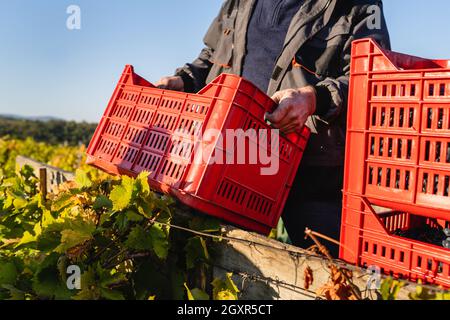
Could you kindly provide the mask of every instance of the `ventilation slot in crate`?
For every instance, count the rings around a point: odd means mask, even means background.
[[[199,134],[203,124],[203,121],[190,118],[184,118],[182,117],[179,125],[177,130],[177,134],[193,136],[195,136]]]
[[[440,105],[432,106],[427,105],[424,109],[423,116],[423,121],[422,121],[425,125],[423,129],[424,132],[445,133],[450,133],[450,105],[444,106]]]
[[[121,94],[119,99],[123,101],[125,101],[129,103],[136,103],[138,99],[139,95],[138,93],[134,92],[127,91],[123,91]]]
[[[170,139],[168,135],[160,133],[161,132],[151,131],[147,140],[145,144],[144,144],[146,149],[154,151],[157,151],[163,154],[166,150]]]
[[[144,125],[148,126],[151,122],[155,111],[150,109],[141,108],[137,108],[132,120],[133,122]]]
[[[181,182],[181,178],[182,178],[186,168],[186,166],[184,163],[175,161],[174,159],[166,159],[163,165],[161,170],[160,175],[164,177],[164,181],[168,182],[169,184],[174,185],[180,182]]]
[[[435,99],[450,98],[450,92],[449,88],[448,81],[443,82],[441,81],[426,81],[425,87],[426,89],[424,94],[426,98]]]
[[[193,102],[189,102],[186,104],[185,111],[186,112],[194,114],[206,115],[207,114],[209,110],[209,106],[207,105]]]
[[[433,164],[446,165],[450,165],[450,139],[440,138],[423,138],[421,148],[422,152],[421,157],[421,161],[425,164]]]
[[[389,214],[383,214],[380,218],[384,225],[386,229],[389,233],[392,233],[398,230],[403,230],[403,231],[407,230],[410,226],[411,224],[410,219],[410,215],[406,213],[393,213]]]
[[[261,130],[265,129],[267,131],[265,126],[258,121],[252,117],[248,117],[243,126],[243,129],[246,130],[255,130],[258,134]]]
[[[179,111],[181,110],[183,105],[183,101],[172,99],[174,98],[166,99],[163,98],[161,103],[160,106],[162,108],[169,109],[177,111]]]
[[[136,163],[136,169],[140,171],[145,171],[150,172],[150,176],[152,179],[155,175],[160,163],[162,157],[146,151],[142,151],[140,154]]]
[[[190,141],[173,139],[172,142],[170,149],[170,154],[173,155],[177,156],[184,159],[190,159],[191,156],[193,151],[193,143]]]
[[[108,135],[115,139],[117,139],[117,137],[122,137],[125,128],[125,124],[120,123],[111,121],[107,124],[104,134]]]
[[[104,138],[102,138],[97,149],[95,153],[95,156],[107,161],[111,161],[112,158],[115,152],[118,145],[118,143]]]
[[[291,159],[294,151],[292,145],[285,140],[284,139],[280,139],[279,144],[280,145],[279,152],[279,158],[289,162]],[[276,147],[274,147],[276,153]]]
[[[220,185],[217,192],[217,196],[227,201],[227,202],[231,202],[236,205],[241,206],[243,205],[247,195],[249,192],[247,189],[240,186],[227,180],[223,180]]]
[[[249,202],[248,200],[247,206],[249,209],[262,215],[267,216],[271,213],[272,207],[272,201],[259,195],[255,193],[251,193],[249,197]]]
[[[409,131],[418,129],[418,120],[420,120],[416,114],[416,107],[412,106],[396,105],[388,106],[380,105],[376,104],[371,106],[371,110],[370,129],[380,129],[387,130],[385,129],[398,130],[407,130]]]
[[[443,173],[441,174],[434,170],[420,170],[419,177],[419,181],[422,181],[421,193],[424,194],[439,196],[446,197],[450,197],[450,173]]]
[[[177,115],[164,113],[163,114],[162,112],[157,114],[155,120],[153,124],[153,127],[158,128],[165,129],[169,131],[173,131],[176,125]]]
[[[127,145],[122,145],[121,144],[114,160],[114,163],[120,164],[123,163],[132,163],[134,162],[139,151],[137,148],[134,148]]]
[[[375,99],[391,98],[392,97],[399,98],[403,98],[402,97],[411,99],[412,98],[419,98],[420,88],[420,81],[403,81],[401,83],[397,82],[376,82],[372,83],[372,97]]]
[[[157,107],[158,106],[160,101],[160,97],[146,94],[142,94],[140,99],[139,101],[139,105],[149,106],[153,107]]]
[[[112,117],[119,119],[123,121],[127,121],[131,115],[132,111],[133,111],[133,107],[124,104],[118,103],[114,106],[111,116]]]
[[[377,241],[373,242],[368,240],[365,240],[363,248],[363,254],[370,254],[372,257],[377,256],[380,258],[387,259],[398,262],[398,263],[403,264],[405,261],[405,251],[397,250],[393,248],[389,248],[386,246],[380,245]]]
[[[390,136],[373,134],[369,136],[370,147],[369,152],[369,158],[376,159],[396,160],[395,161],[401,160],[409,162],[415,161],[417,157],[416,153],[418,150],[417,145],[416,138],[405,136]]]
[[[127,131],[124,138],[125,141],[133,143],[139,146],[139,148],[142,144],[145,138],[147,131],[148,130],[144,128],[134,127],[130,126]]]
[[[368,167],[368,185],[373,187],[388,188],[393,190],[397,190],[410,191],[411,189],[413,177],[411,170],[400,167],[397,168],[385,165],[377,164],[370,164]]]

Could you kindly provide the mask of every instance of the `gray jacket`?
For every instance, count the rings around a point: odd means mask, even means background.
[[[385,48],[390,49],[390,42],[385,20],[382,11],[382,1],[374,0],[305,0],[304,4],[294,18],[288,31],[284,47],[278,59],[271,78],[267,94],[271,96],[277,91],[290,88],[298,88],[313,84],[318,92],[318,113],[308,119],[307,124],[313,133],[304,157],[304,164],[318,166],[342,166],[344,161],[344,148],[346,132],[346,111],[350,68],[351,44],[353,40],[368,37],[374,38]],[[223,72],[241,75],[243,63],[246,52],[246,34],[248,25],[256,0],[226,0],[219,14],[210,27],[204,39],[205,47],[196,60],[177,70],[176,74],[183,77],[186,91],[196,92]],[[378,23],[382,28],[372,28]]]

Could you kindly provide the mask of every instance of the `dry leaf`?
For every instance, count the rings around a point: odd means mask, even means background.
[[[308,266],[304,271],[304,288],[307,290],[311,287],[314,281],[314,277],[312,269]]]

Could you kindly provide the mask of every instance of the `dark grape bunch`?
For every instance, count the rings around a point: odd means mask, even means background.
[[[439,246],[443,246],[445,248],[450,249],[450,228],[443,229],[437,228],[432,228],[431,226],[425,225],[425,226],[417,228],[406,230],[398,230],[393,233],[396,235],[402,237],[435,245]]]
[[[450,249],[450,228],[446,228],[445,230],[444,228],[444,233],[447,238],[447,239],[443,241],[443,246],[448,249]]]

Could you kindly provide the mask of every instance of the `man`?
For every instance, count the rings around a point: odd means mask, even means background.
[[[306,123],[313,133],[283,215],[288,232],[294,244],[305,248],[309,243],[304,240],[304,231],[306,227],[338,239],[339,233],[346,122],[346,111],[350,66],[351,44],[353,40],[368,37],[372,37],[385,47],[389,49],[390,43],[385,21],[382,12],[382,2],[374,0],[229,0],[224,3],[219,14],[210,27],[204,39],[206,46],[195,61],[177,70],[176,76],[160,79],[158,86],[179,91],[195,92],[223,72],[237,74],[251,81],[270,95],[280,105],[275,112],[267,115],[267,120],[284,134],[300,131]]]

